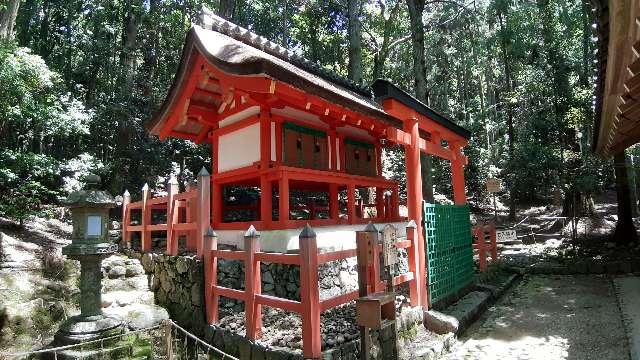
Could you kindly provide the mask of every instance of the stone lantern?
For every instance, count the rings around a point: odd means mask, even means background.
[[[81,314],[70,318],[61,325],[55,337],[55,342],[59,344],[72,344],[101,338],[121,333],[122,329],[120,320],[103,314],[101,308],[101,287],[102,273],[101,264],[102,260],[117,251],[117,244],[109,243],[108,221],[109,209],[116,206],[114,199],[106,192],[97,189],[101,179],[95,175],[89,175],[86,179],[86,185],[84,189],[70,194],[65,203],[72,213],[73,230],[72,235],[72,243],[62,249],[63,254],[72,259],[79,261],[81,266],[80,283],[80,304]]]

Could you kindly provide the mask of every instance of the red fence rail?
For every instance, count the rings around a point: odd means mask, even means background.
[[[262,321],[261,316],[261,306],[269,306],[300,314],[302,320],[303,354],[305,358],[317,359],[321,357],[320,316],[321,312],[345,304],[358,298],[358,290],[321,300],[319,293],[319,265],[333,261],[356,257],[357,249],[318,253],[316,233],[308,224],[299,235],[299,253],[293,254],[261,252],[260,247],[260,235],[252,225],[244,235],[244,250],[217,250],[217,235],[210,228],[205,239],[205,249],[204,253],[206,310],[208,323],[213,324],[218,321],[218,304],[220,296],[244,301],[245,311],[246,336],[251,340],[259,339]],[[300,301],[282,298],[261,293],[261,281],[260,266],[261,262],[295,265],[300,266]],[[416,251],[418,238],[414,224],[407,227],[407,238],[396,240],[395,247],[407,249],[409,264],[409,272],[394,277],[393,282],[397,285],[409,281],[411,305],[417,305],[417,298],[418,279],[425,281],[423,273],[416,271]],[[237,260],[245,262],[245,290],[240,290],[224,287],[217,284],[217,259]],[[366,274],[374,279],[375,289],[367,289],[367,294],[383,290],[387,284],[380,280],[380,265],[379,256],[382,249],[379,234],[376,229],[377,247],[371,251],[376,258]],[[355,236],[363,236],[364,231],[357,231]]]
[[[167,246],[166,253],[170,255],[178,255],[178,237],[186,234],[187,241],[186,248],[195,252],[201,257],[203,253],[204,235],[210,224],[210,176],[204,168],[199,172],[197,187],[190,186],[184,193],[179,193],[176,178],[172,176],[167,187],[168,192],[166,196],[154,198],[150,196],[149,188],[147,184],[142,188],[142,200],[132,203],[130,193],[126,190],[123,196],[122,215],[122,240],[124,246],[130,247],[132,234],[138,231],[141,235],[141,250],[147,252],[151,251],[151,233],[155,231],[166,231]],[[166,222],[152,224],[152,212],[158,210],[166,212]],[[135,225],[131,224],[132,211],[141,211],[140,224]]]
[[[487,258],[490,252],[492,265],[498,262],[498,257],[496,235],[496,226],[492,223],[488,223],[490,224],[478,225],[473,226],[472,231],[474,239],[474,245],[473,243],[474,252],[478,254],[479,258],[479,268],[481,272],[485,272],[487,268]]]

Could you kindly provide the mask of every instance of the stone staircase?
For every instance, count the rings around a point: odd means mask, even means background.
[[[170,318],[168,312],[163,308],[155,304],[154,293],[150,290],[148,278],[139,260],[119,255],[114,255],[103,260],[102,267],[103,274],[102,287],[102,307],[104,313],[120,318],[128,328],[134,330],[153,326],[159,324],[162,320]]]

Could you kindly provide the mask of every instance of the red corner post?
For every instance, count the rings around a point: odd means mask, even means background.
[[[485,272],[487,267],[486,262],[486,254],[485,235],[484,226],[480,225],[475,227],[475,235],[477,239],[477,246],[479,258],[479,269],[481,272]]]
[[[427,279],[424,276],[426,272],[425,245],[422,222],[422,204],[423,202],[420,151],[419,145],[420,140],[418,120],[414,117],[410,117],[405,120],[404,125],[405,131],[411,134],[411,140],[410,144],[405,146],[405,159],[407,175],[407,198],[408,218],[416,220],[416,229],[418,238],[417,245],[418,254],[416,266],[422,271],[424,271],[418,279],[418,304],[426,308],[428,305],[428,296],[426,283]]]
[[[416,306],[420,303],[419,298],[420,295],[419,290],[419,279],[423,279],[423,269],[418,267],[417,264],[419,256],[418,251],[418,244],[419,238],[417,234],[417,225],[415,221],[411,219],[406,228],[406,234],[407,238],[411,243],[411,247],[407,249],[409,271],[413,273],[414,277],[409,283],[410,299],[411,306]]]
[[[149,186],[145,183],[142,189],[142,220],[141,243],[141,247],[143,252],[151,252],[151,231],[148,231],[147,229],[151,222],[151,208],[148,204],[149,196]]]
[[[174,233],[173,228],[174,224],[177,223],[177,218],[178,212],[176,208],[174,208],[174,197],[179,193],[178,184],[177,180],[174,175],[171,175],[168,185],[167,206],[167,222],[166,220],[167,229],[166,238],[167,254],[175,256],[178,252],[178,247],[177,238]]]
[[[121,224],[122,232],[122,243],[123,247],[130,248],[130,232],[128,231],[128,227],[130,224],[130,210],[128,207],[131,201],[131,197],[129,191],[126,189],[123,195],[122,208],[122,226]]]
[[[210,326],[218,321],[218,312],[219,296],[212,290],[217,284],[217,257],[213,255],[212,251],[217,250],[218,237],[210,226],[204,237],[204,257],[205,279],[205,309],[207,317],[207,322]]]
[[[260,235],[252,224],[244,235],[244,251],[246,255],[245,262],[245,299],[246,335],[250,340],[254,340],[260,337],[262,324],[261,307],[255,300],[255,295],[261,293],[261,282],[260,261],[255,259],[255,253],[260,251],[260,245],[259,243]]]
[[[195,237],[196,244],[197,256],[202,259],[204,246],[204,237],[211,223],[210,218],[211,217],[210,206],[211,197],[210,192],[211,183],[210,179],[210,175],[204,167],[203,167],[198,174],[197,197],[197,222],[196,239]]]
[[[300,293],[302,305],[302,319],[303,357],[306,359],[319,359],[321,355],[320,311],[320,302],[318,282],[319,281],[318,268],[318,254],[316,234],[308,223],[299,235],[299,242],[301,262],[300,269]]]

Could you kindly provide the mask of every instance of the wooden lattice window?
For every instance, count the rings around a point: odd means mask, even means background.
[[[288,166],[324,170],[328,169],[328,145],[327,136],[325,132],[291,123],[283,123],[283,163]]]

